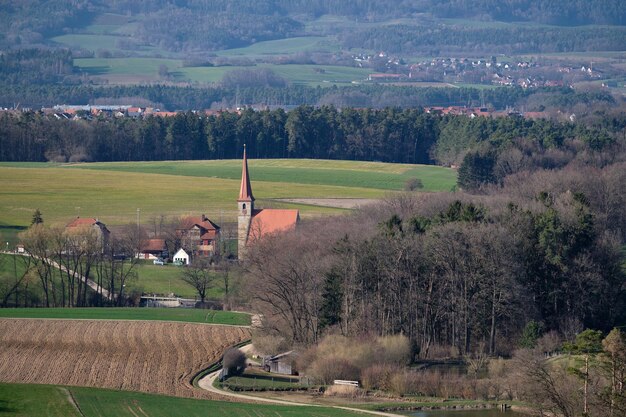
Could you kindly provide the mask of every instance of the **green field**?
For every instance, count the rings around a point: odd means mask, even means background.
[[[250,315],[245,313],[210,310],[174,308],[95,308],[14,308],[0,309],[0,318],[34,318],[57,319],[82,319],[105,320],[151,320],[217,324],[238,325],[250,325]]]
[[[133,58],[86,58],[74,59],[74,64],[80,71],[99,78],[131,81],[136,79],[157,80],[161,79],[158,73],[161,65],[167,66],[171,78],[177,81],[208,83],[220,82],[226,73],[237,70],[252,70],[260,68],[269,68],[288,82],[294,84],[327,85],[338,83],[348,83],[355,81],[364,80],[371,71],[367,69],[326,65],[298,65],[294,64],[286,65],[259,64],[252,67],[248,66],[189,67],[183,67],[182,59],[146,58],[135,57]],[[77,37],[94,37],[94,47],[100,42],[100,38],[108,35],[63,35]],[[258,50],[264,50],[260,46]]]
[[[137,281],[129,281],[127,284],[127,291],[138,290],[145,294],[150,294],[165,295],[171,293],[177,296],[185,298],[193,298],[197,297],[197,292],[192,286],[182,280],[182,268],[170,264],[162,266],[149,264],[139,265],[138,272],[138,277]],[[212,299],[222,298],[223,294],[223,287],[220,276],[215,278],[215,286],[207,292],[207,298]]]
[[[332,37],[316,36],[310,36],[306,37],[298,37],[259,42],[243,48],[228,49],[223,51],[215,52],[219,56],[246,56],[250,57],[255,56],[284,54],[299,53],[308,51],[321,52],[333,52],[338,50],[339,46]]]
[[[363,414],[325,407],[314,407],[250,404],[179,398],[149,394],[80,387],[64,387],[45,385],[8,384],[0,382],[0,415],[11,417],[33,417],[37,416],[56,417],[137,417],[141,416],[160,417],[295,417],[342,417],[361,416]],[[72,405],[73,400],[77,406]]]
[[[236,213],[235,202],[239,188],[241,160],[223,161],[149,162],[87,164],[73,165],[0,163],[0,177],[4,181],[0,192],[0,234],[4,228],[29,225],[34,211],[39,208],[47,224],[65,224],[75,216],[97,217],[109,225],[120,225],[135,221],[138,207],[143,224],[161,215],[174,216],[203,213],[221,223],[235,220]],[[250,174],[258,207],[282,207],[299,208],[303,217],[342,213],[340,209],[283,203],[275,200],[287,198],[380,198],[389,192],[402,190],[407,178],[420,178],[426,191],[449,191],[455,186],[457,172],[443,167],[346,161],[293,160],[250,160]]]

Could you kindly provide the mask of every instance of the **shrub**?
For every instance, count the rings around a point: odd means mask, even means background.
[[[423,188],[423,184],[421,180],[417,178],[411,178],[407,179],[404,186],[404,190],[407,191],[414,191],[418,189],[422,189]]]
[[[412,358],[412,353],[411,344],[409,338],[403,335],[396,335],[377,338],[383,353],[383,362],[400,365],[406,365],[410,363]]]
[[[228,376],[241,375],[244,371],[246,367],[246,358],[244,354],[239,349],[235,348],[230,348],[224,353],[223,360],[223,367],[226,371]]]
[[[390,390],[390,378],[401,369],[397,366],[386,364],[375,364],[361,371],[361,382],[363,387],[367,390]]]
[[[345,358],[333,355],[318,357],[311,365],[307,371],[308,375],[313,377],[317,381],[322,384],[332,384],[335,379],[356,380],[359,378],[359,369],[355,365]]]

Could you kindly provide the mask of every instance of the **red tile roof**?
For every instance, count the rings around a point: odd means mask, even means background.
[[[158,252],[162,251],[166,249],[165,240],[163,239],[151,239],[147,240],[143,248],[142,249],[143,252]]]
[[[75,227],[87,226],[91,226],[99,222],[96,218],[82,218],[78,217],[65,226],[68,228]]]
[[[253,211],[248,240],[250,242],[267,235],[294,229],[299,219],[299,211],[294,209],[261,209]]]
[[[182,219],[179,225],[178,229],[187,229],[185,230],[191,229],[194,225],[204,229],[208,231],[214,231],[219,229],[219,227],[205,216],[189,216]]]
[[[238,196],[238,201],[243,201],[250,202],[255,200],[253,196],[250,182],[250,178],[248,172],[248,166],[247,162],[246,149],[244,144],[242,174],[239,197]]]

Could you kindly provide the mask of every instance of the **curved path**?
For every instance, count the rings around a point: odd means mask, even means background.
[[[320,407],[340,409],[353,412],[388,417],[398,417],[398,414],[377,411],[373,411],[341,406],[324,405],[301,403],[275,399],[252,396],[218,389],[213,385],[220,372],[219,370],[206,376],[198,381],[199,387],[213,393],[234,398],[250,401],[270,403],[282,405]]]

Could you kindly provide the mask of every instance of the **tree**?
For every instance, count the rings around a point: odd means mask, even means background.
[[[495,182],[496,178],[494,173],[495,157],[492,152],[483,152],[477,151],[475,152],[468,152],[464,158],[460,168],[459,167],[458,182],[459,187],[465,190],[471,191],[479,189],[483,185]]]
[[[201,305],[204,305],[206,298],[207,291],[213,288],[216,276],[208,259],[197,257],[190,266],[185,267],[182,278],[188,284],[195,288],[200,298]]]
[[[227,350],[224,354],[222,362],[223,367],[226,372],[226,376],[230,377],[231,376],[241,375],[245,371],[246,365],[246,358],[243,352],[242,353],[239,349],[234,347]]]
[[[33,225],[42,224],[44,221],[42,215],[42,214],[38,208],[37,208],[35,212],[33,214],[31,222],[31,226]]]
[[[590,356],[598,354],[602,351],[602,331],[587,329],[577,335],[574,343],[568,343],[563,346],[565,350],[575,354],[580,354],[584,355],[584,367],[582,371],[576,368],[570,368],[571,372],[578,377],[583,380],[584,384],[583,393],[583,415],[589,415],[588,395],[590,375],[589,369]]]
[[[519,344],[520,348],[532,349],[536,347],[538,341],[541,336],[543,326],[539,323],[533,320],[531,320],[525,325]]]
[[[609,398],[610,415],[613,416],[616,411],[622,415],[626,414],[626,397],[625,393],[626,379],[626,334],[617,328],[614,328],[602,342],[603,348],[608,362],[609,374],[609,378],[611,382],[610,392],[604,396]]]
[[[341,320],[341,316],[343,293],[341,286],[341,276],[335,271],[331,271],[326,274],[322,296],[319,325],[321,330],[322,329],[338,324]]]

